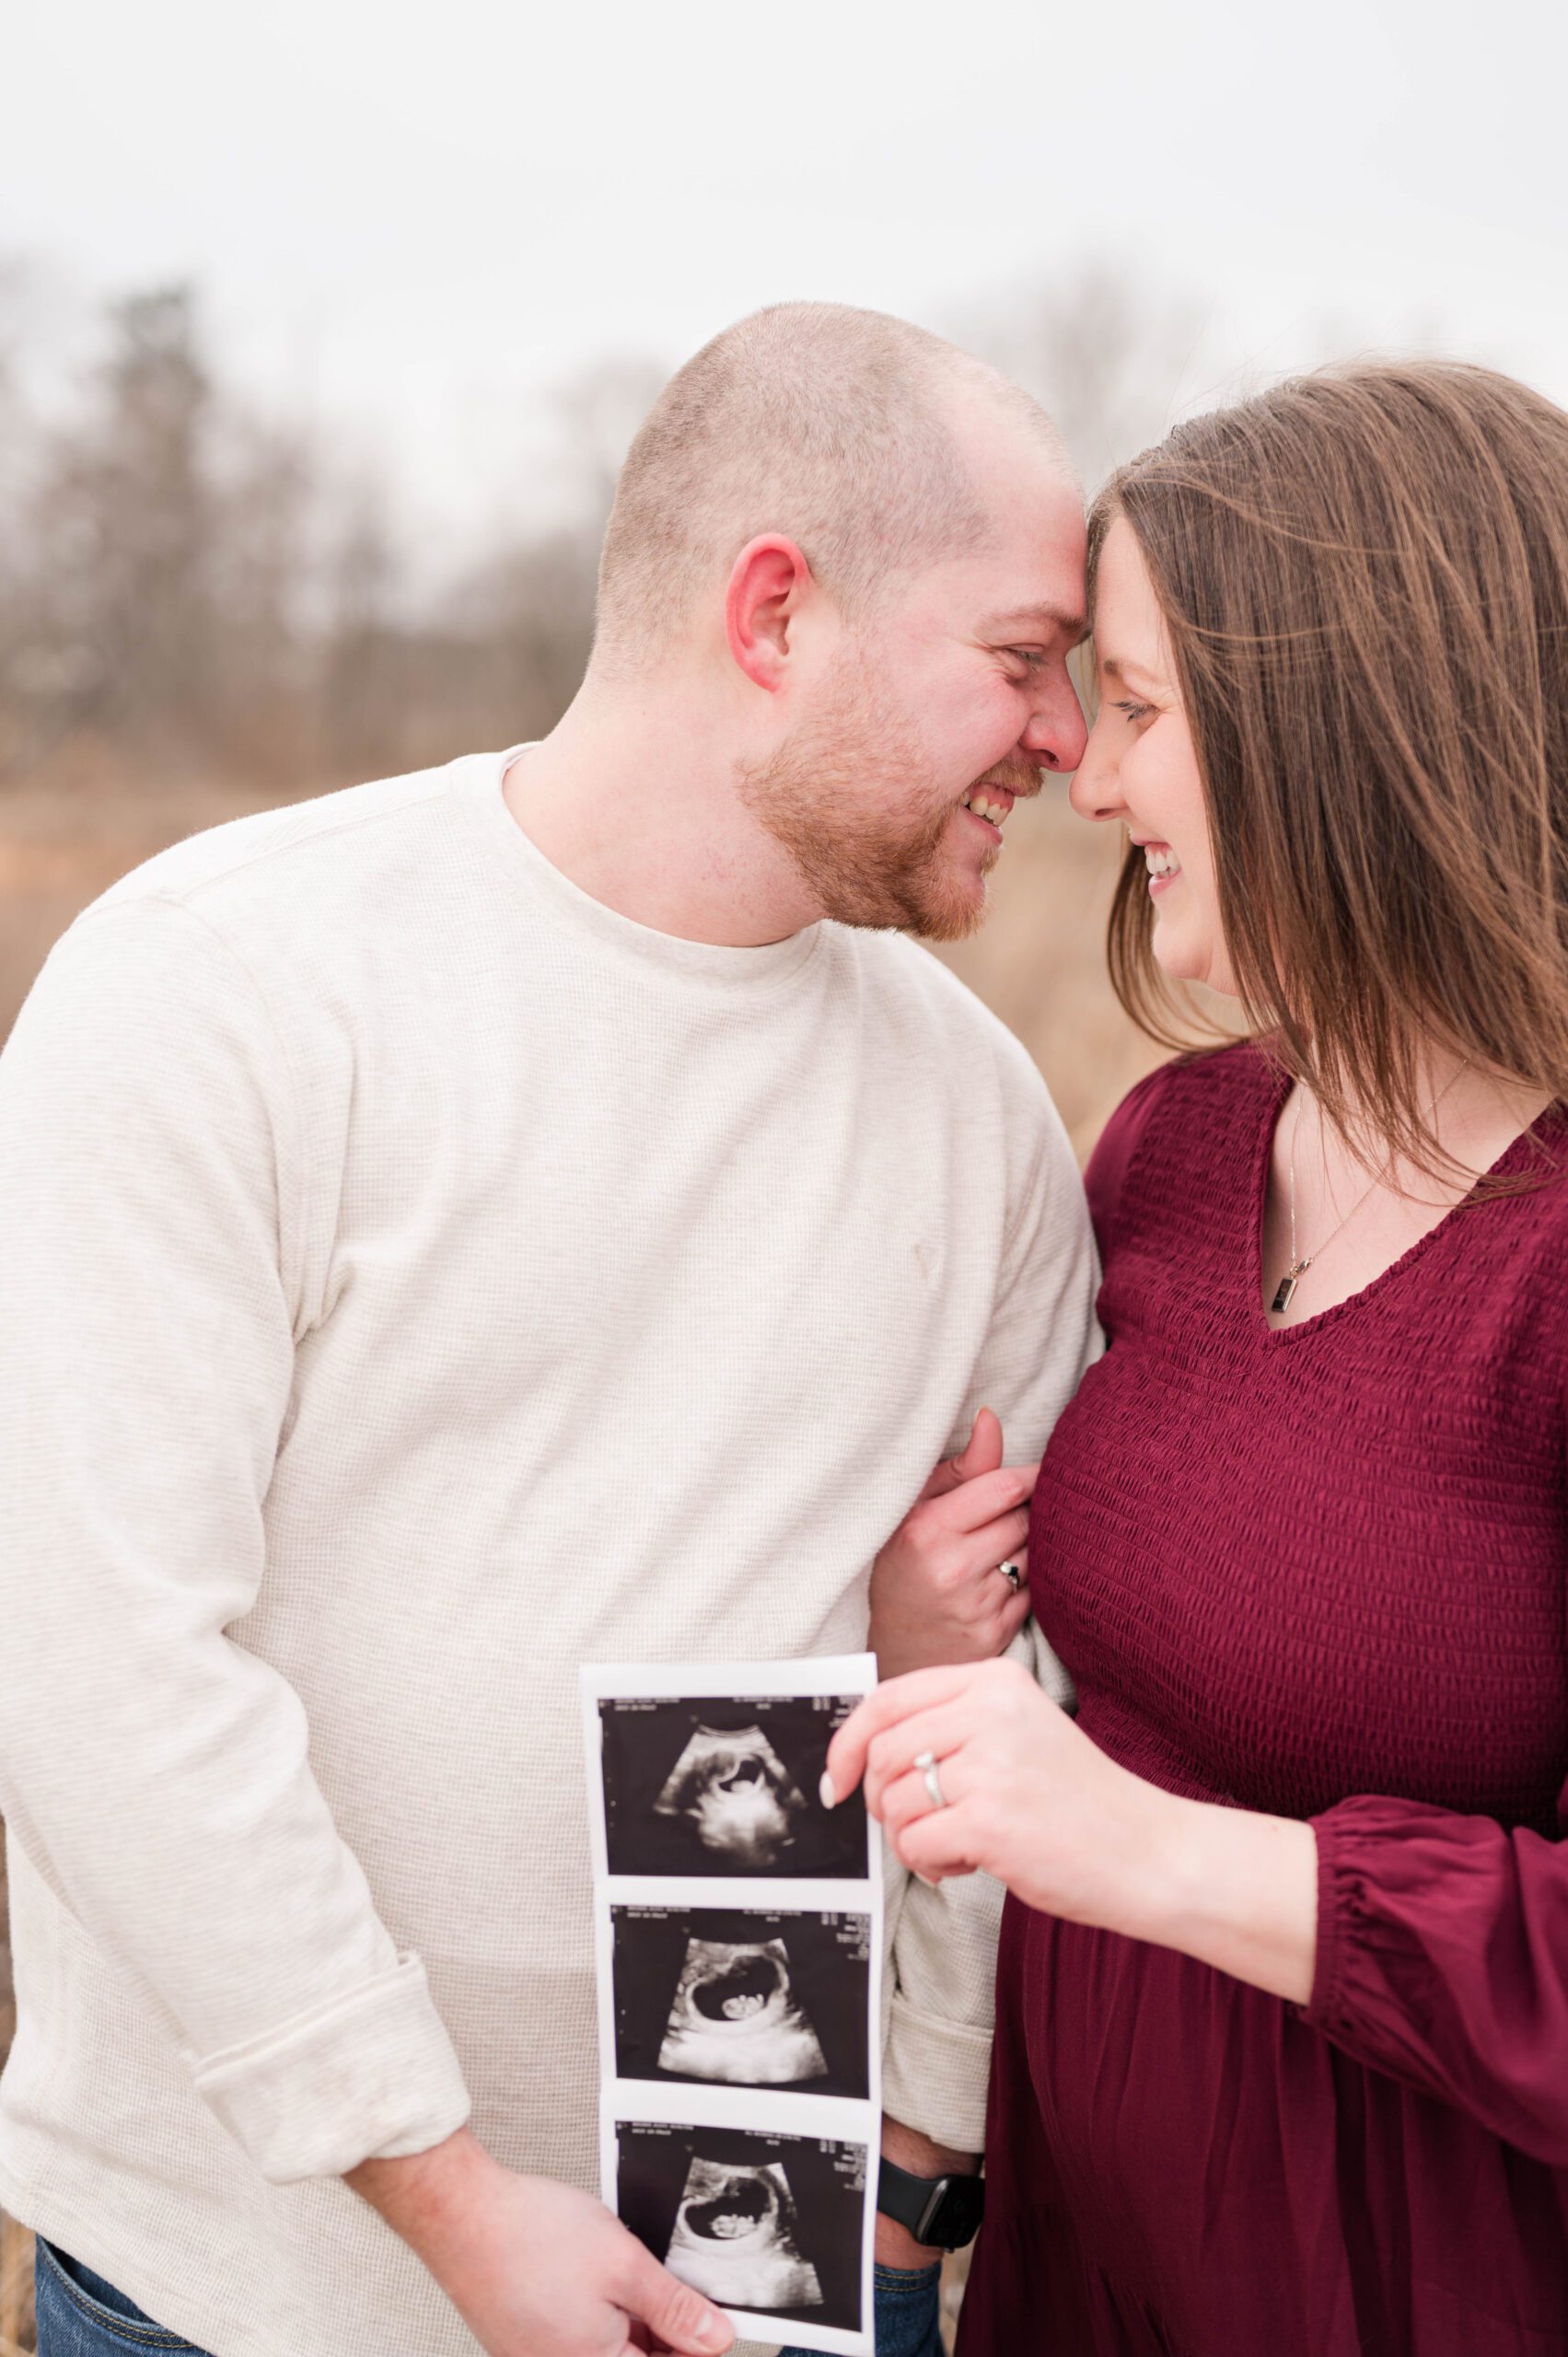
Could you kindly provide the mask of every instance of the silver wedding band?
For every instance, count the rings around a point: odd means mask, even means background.
[[[1022,1584],[1022,1573],[1020,1565],[1011,1560],[1000,1564],[997,1568],[1002,1576],[1005,1577],[1015,1596],[1020,1591]]]
[[[928,1750],[915,1756],[912,1765],[921,1772],[934,1809],[943,1809],[947,1804],[940,1782],[935,1756]]]

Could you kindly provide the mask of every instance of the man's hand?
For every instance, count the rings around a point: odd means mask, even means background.
[[[712,2304],[668,2272],[603,2206],[586,2193],[551,2179],[520,2175],[499,2165],[465,2129],[428,2152],[401,2159],[367,2159],[344,2180],[376,2208],[429,2269],[490,2357],[623,2357],[627,2350],[679,2351],[682,2357],[713,2357],[731,2345],[734,2334]]]
[[[991,1409],[980,1410],[963,1452],[937,1465],[914,1505],[876,1559],[870,1584],[870,1643],[884,1680],[920,1668],[983,1660],[1003,1653],[1029,1615],[1027,1586],[1016,1593],[997,1568],[1007,1560],[1027,1570],[1028,1506],[1039,1470],[1038,1464],[1004,1469],[1002,1427]]]
[[[931,2179],[945,2175],[972,2175],[978,2173],[980,2155],[942,2146],[900,2122],[884,2116],[881,2149],[884,2155],[910,2174]],[[938,2248],[919,2244],[903,2225],[878,2212],[876,2221],[875,2258],[879,2265],[911,2270],[928,2266],[945,2255]]]

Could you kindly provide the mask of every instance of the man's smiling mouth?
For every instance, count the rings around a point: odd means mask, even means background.
[[[994,786],[976,785],[961,798],[964,807],[1000,830],[1013,807],[1015,797],[1007,789]]]

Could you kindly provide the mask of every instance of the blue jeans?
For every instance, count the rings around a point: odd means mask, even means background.
[[[185,2357],[204,2357],[192,2343],[157,2325],[110,2283],[39,2238],[37,2245],[35,2294],[38,2357],[124,2357],[127,2351],[185,2352]],[[875,2268],[877,2357],[942,2357],[939,2324],[939,2265],[913,2271],[878,2267]],[[800,2357],[786,2350],[782,2357]]]
[[[38,2357],[125,2357],[129,2351],[186,2352],[186,2357],[204,2357],[190,2341],[159,2327],[111,2284],[40,2237],[36,2245],[35,2293]]]
[[[911,2271],[877,2265],[874,2270],[875,2293],[875,2348],[877,2357],[942,2357],[940,2328],[940,2263]],[[802,2352],[785,2349],[780,2357],[802,2357]]]

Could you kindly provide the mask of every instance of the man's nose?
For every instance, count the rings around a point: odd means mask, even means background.
[[[1075,771],[1083,756],[1086,740],[1086,729],[1083,711],[1070,679],[1064,672],[1048,700],[1043,700],[1031,717],[1021,740],[1024,750],[1037,765],[1063,772]]]

